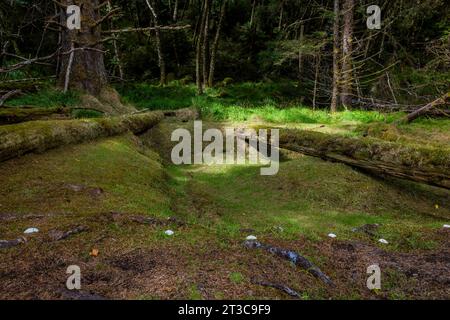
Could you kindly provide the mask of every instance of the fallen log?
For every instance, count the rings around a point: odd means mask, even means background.
[[[435,100],[416,110],[410,113],[406,116],[397,121],[396,123],[409,123],[411,122],[420,116],[427,113],[428,112],[432,109],[438,106],[445,105],[449,106],[450,102],[450,93],[448,93],[442,97]]]
[[[46,120],[52,117],[69,117],[71,110],[68,108],[33,108],[11,107],[7,107],[5,108],[0,108],[0,125],[20,123],[20,122],[42,120]]]
[[[440,187],[450,190],[450,148],[443,148],[421,147],[401,144],[372,138],[353,138],[310,131],[294,130],[280,130],[280,147],[289,150],[335,162],[339,162],[369,171],[375,174],[387,175]]]
[[[66,145],[79,143],[93,140],[98,138],[118,135],[130,131],[136,134],[140,134],[148,130],[158,123],[164,116],[162,112],[150,112],[137,115],[127,115],[115,117],[77,120],[65,120],[33,121],[17,124],[0,126],[0,162],[32,152],[42,152],[46,150]]]
[[[250,248],[261,248],[273,254],[283,258],[290,261],[308,272],[321,281],[330,286],[334,286],[333,281],[316,266],[307,259],[301,255],[293,251],[280,248],[268,245],[266,245],[254,240],[247,240],[244,244],[245,247]]]

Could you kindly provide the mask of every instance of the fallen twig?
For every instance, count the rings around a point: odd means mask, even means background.
[[[300,298],[300,297],[299,293],[289,287],[286,286],[281,284],[274,283],[263,281],[252,280],[252,283],[255,284],[263,286],[270,287],[277,289],[293,297],[295,297]]]

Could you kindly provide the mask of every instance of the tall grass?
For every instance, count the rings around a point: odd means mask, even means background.
[[[24,106],[24,105],[47,108],[66,106],[74,106],[80,103],[79,93],[72,91],[65,93],[59,90],[52,88],[45,88],[40,90],[35,93],[27,94],[7,101],[7,105],[12,106]]]
[[[399,114],[393,114],[385,115],[378,112],[364,111],[343,111],[332,115],[326,110],[313,110],[300,103],[301,94],[293,82],[267,83],[243,83],[225,86],[219,84],[218,88],[210,88],[205,90],[205,94],[197,97],[195,85],[179,85],[176,81],[169,85],[164,87],[147,84],[135,84],[117,87],[124,100],[129,103],[134,104],[137,108],[162,109],[176,109],[188,107],[195,107],[199,109],[203,117],[213,120],[245,121],[258,119],[275,123],[319,123],[328,124],[342,122],[350,122],[367,123],[383,121],[390,122],[399,117]]]

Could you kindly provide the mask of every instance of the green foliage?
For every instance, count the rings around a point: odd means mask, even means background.
[[[86,109],[74,109],[71,114],[73,118],[79,119],[80,118],[98,118],[103,116],[103,113],[102,113],[98,111]]]
[[[67,107],[74,106],[80,103],[80,97],[79,93],[73,91],[69,91],[65,93],[57,89],[52,88],[48,87],[50,88],[45,88],[35,93],[27,94],[7,101],[9,106],[21,106],[25,105],[45,108],[67,106]]]
[[[244,278],[244,276],[239,272],[232,272],[229,277],[231,282],[236,283],[234,284],[239,284],[243,282]]]

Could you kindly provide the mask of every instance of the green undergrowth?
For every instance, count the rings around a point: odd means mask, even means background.
[[[363,235],[352,232],[352,228],[375,223],[380,224],[378,236],[392,242],[390,249],[403,249],[432,248],[434,244],[430,235],[450,218],[450,205],[448,191],[414,183],[392,179],[382,179],[362,173],[343,164],[327,162],[316,158],[298,155],[280,163],[279,173],[274,176],[260,176],[260,166],[250,165],[212,165],[168,166],[167,170],[171,176],[170,187],[176,198],[176,213],[195,224],[204,227],[226,243],[227,239],[242,238],[242,230],[250,230],[247,235],[253,232],[262,237],[275,237],[294,239],[300,236],[306,236],[312,239],[323,239],[329,233],[336,233],[340,239],[362,239],[376,243],[377,239],[369,239]],[[170,123],[164,122],[158,125],[159,134],[170,135]],[[205,128],[215,125],[221,127],[218,123],[204,123]],[[163,152],[170,152],[170,146],[166,146]],[[183,126],[189,129],[189,123]]]
[[[66,93],[60,90],[50,87],[44,88],[34,93],[25,94],[9,100],[7,102],[7,106],[30,106],[46,108],[59,107],[68,107],[75,106],[80,104],[80,94],[73,91],[69,91]]]

